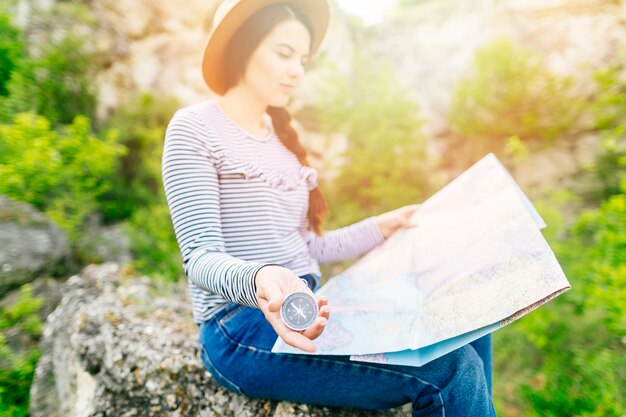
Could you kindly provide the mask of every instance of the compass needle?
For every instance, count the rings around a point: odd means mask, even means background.
[[[307,292],[300,291],[289,294],[284,301],[281,310],[281,317],[285,325],[292,330],[300,331],[305,330],[313,324],[318,315],[317,302],[313,296]]]

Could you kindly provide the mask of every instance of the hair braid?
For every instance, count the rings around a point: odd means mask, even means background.
[[[296,130],[292,127],[290,122],[292,117],[287,109],[283,107],[278,107],[268,106],[267,113],[271,116],[273,126],[277,136],[281,141],[290,151],[294,153],[302,165],[306,166],[310,166],[307,156],[307,151],[299,140],[299,136]],[[309,192],[309,202],[308,217],[309,223],[312,228],[318,235],[322,235],[322,224],[327,212],[327,205],[324,197],[318,186]]]
[[[224,77],[224,83],[226,91],[238,84],[242,77],[250,57],[262,39],[280,22],[296,19],[304,25],[312,36],[314,32],[313,26],[308,15],[295,4],[288,4],[280,3],[265,7],[252,16],[242,25],[237,30],[227,45],[224,55],[223,65],[225,66]],[[290,151],[294,153],[302,165],[310,166],[307,157],[307,151],[300,142],[296,130],[290,125],[291,116],[286,108],[268,106],[267,113],[271,116],[274,129],[279,139]],[[309,192],[309,200],[308,215],[309,227],[318,235],[322,235],[322,225],[327,212],[327,205],[320,188],[317,187]]]

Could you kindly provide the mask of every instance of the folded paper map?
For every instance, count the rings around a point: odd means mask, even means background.
[[[545,224],[529,200],[495,155],[489,154],[424,202],[412,219],[417,226],[400,230],[337,276],[332,277],[315,294],[327,296],[332,313],[324,331],[315,341],[318,355],[350,355],[352,360],[420,366],[497,329],[526,314],[570,288],[570,284],[541,232]],[[277,339],[272,352],[308,354]]]

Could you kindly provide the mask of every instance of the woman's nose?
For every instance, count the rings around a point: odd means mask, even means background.
[[[304,65],[299,62],[295,62],[289,66],[289,75],[293,77],[301,78],[304,74]]]

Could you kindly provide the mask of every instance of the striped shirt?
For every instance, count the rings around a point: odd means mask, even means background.
[[[166,129],[162,161],[162,177],[167,201],[177,241],[181,252],[183,269],[187,277],[195,322],[201,324],[221,305],[228,301],[258,308],[255,292],[255,274],[263,265],[283,265],[297,275],[320,274],[319,264],[353,258],[369,251],[384,240],[374,218],[370,217],[346,227],[327,232],[320,236],[309,230],[308,211],[309,191],[317,186],[317,172],[314,168],[301,165],[296,156],[284,146],[275,133],[268,118],[269,134],[263,138],[253,137],[230,119],[214,101],[206,101],[177,110]]]

